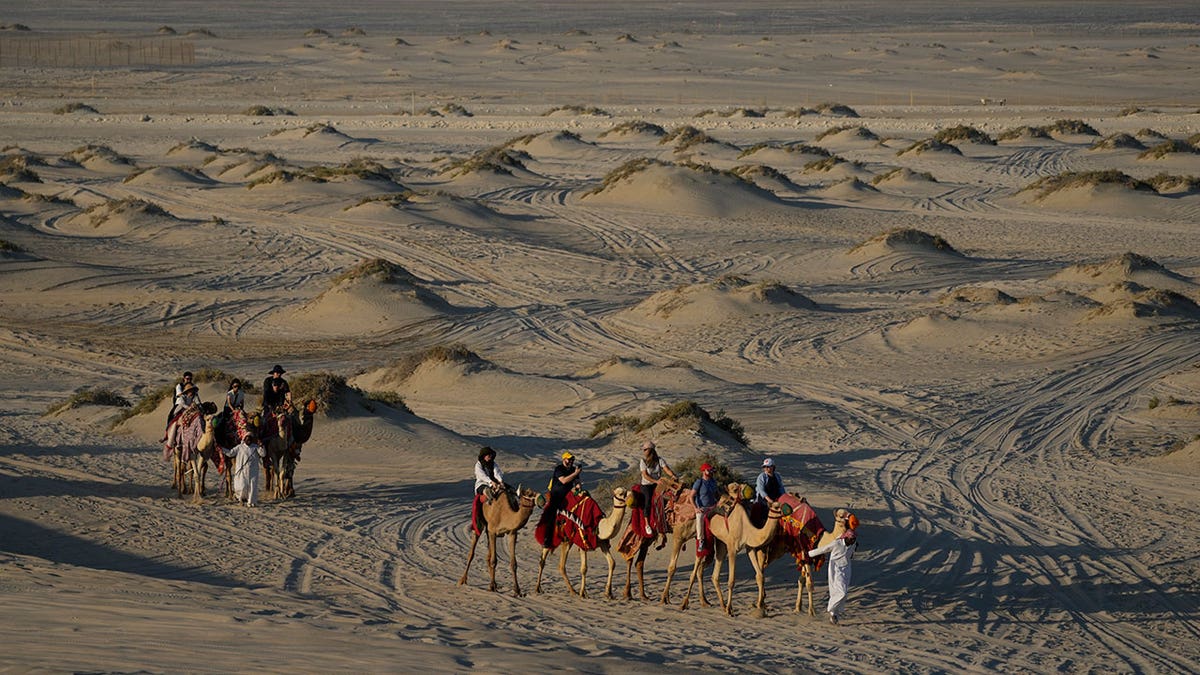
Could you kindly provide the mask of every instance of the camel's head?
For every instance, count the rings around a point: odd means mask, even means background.
[[[748,500],[754,497],[754,491],[749,485],[737,482],[732,482],[727,485],[727,494],[730,499],[735,502],[739,502],[743,500]]]
[[[613,495],[614,507],[627,507],[631,506],[632,498],[628,489],[619,486],[613,489]]]
[[[856,530],[859,524],[859,519],[853,513],[848,510],[843,508],[835,509],[835,523],[844,525],[847,529]]]
[[[538,495],[537,492],[530,488],[525,488],[522,486],[518,486],[517,491],[519,498],[521,507],[531,509],[535,506]]]
[[[769,502],[768,509],[768,518],[777,519],[783,515],[782,511],[783,511],[781,503],[776,501]]]

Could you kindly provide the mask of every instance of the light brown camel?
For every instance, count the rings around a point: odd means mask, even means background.
[[[281,500],[287,497],[285,478],[292,441],[293,418],[291,404],[285,404],[274,409],[272,423],[265,423],[266,429],[262,439],[267,459],[264,467],[266,491],[276,500]]]
[[[612,511],[598,522],[596,528],[597,548],[601,550],[606,559],[608,570],[605,592],[607,598],[612,599],[612,582],[616,563],[611,551],[611,542],[623,523],[626,511],[629,505],[629,491],[623,487],[616,487],[612,491],[613,503]],[[563,577],[569,592],[583,598],[587,598],[586,585],[588,549],[577,546],[573,539],[569,538],[560,544],[559,570]],[[566,572],[566,564],[569,552],[573,546],[580,549],[580,586],[577,594]],[[535,592],[540,593],[542,577],[545,563],[552,549],[542,548],[539,571]]]
[[[733,614],[732,590],[734,585],[736,554],[745,548],[755,570],[758,587],[758,598],[755,605],[761,617],[764,613],[764,602],[765,592],[763,571],[767,562],[768,549],[774,540],[782,513],[778,502],[770,503],[767,521],[762,527],[755,527],[750,519],[748,511],[741,497],[746,487],[741,484],[733,483],[728,486],[726,495],[732,503],[728,506],[727,516],[716,512],[710,520],[710,528],[715,540],[714,562],[712,579],[719,601],[729,616]],[[727,598],[723,598],[718,584],[723,556],[729,564]],[[697,576],[698,567],[689,582],[688,597]]]
[[[507,535],[509,542],[510,567],[512,571],[514,583],[514,596],[519,597],[521,594],[517,578],[516,545],[518,532],[527,524],[536,502],[536,492],[528,488],[518,488],[519,506],[516,510],[512,508],[506,495],[502,494],[482,507],[482,513],[488,538],[488,563],[490,578],[489,590],[496,591],[497,537]],[[477,531],[474,536],[464,573],[458,585],[465,585],[476,547],[482,531]]]
[[[647,601],[652,599],[645,593],[644,580],[644,562],[651,545],[657,540],[657,536],[643,537],[633,531],[633,520],[623,537],[622,545],[629,546],[630,539],[636,541],[636,548],[631,551],[627,548],[621,548],[627,560],[627,571],[624,595],[625,600],[632,599],[631,587],[633,567],[637,568],[640,598]],[[695,533],[695,522],[693,517],[676,517],[673,521],[668,513],[668,522],[674,522],[669,533],[671,545],[671,550],[667,584],[662,597],[664,602],[669,593],[670,578],[676,567],[680,552],[689,539],[693,538]],[[669,494],[676,494],[676,508],[682,502],[690,503],[690,490],[681,490],[681,484],[665,477],[660,482],[661,493],[664,498]],[[633,508],[641,508],[636,503]]]
[[[809,600],[809,616],[816,616],[813,595],[813,584],[817,562],[807,556],[807,552],[817,546],[813,538],[818,535],[827,535],[823,525],[805,498],[797,494],[793,493],[780,498],[781,504],[785,504],[792,509],[782,520],[772,545],[768,548],[765,566],[779,558],[791,555],[796,562],[799,575],[794,613],[800,613],[803,605],[803,598],[806,590]]]

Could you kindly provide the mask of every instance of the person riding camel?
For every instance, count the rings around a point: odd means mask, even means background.
[[[190,371],[185,371],[182,375],[181,381],[176,384],[174,388],[172,401],[168,411],[163,438],[159,442],[166,442],[170,426],[177,414],[177,410],[181,404],[184,388],[193,384],[193,373]]]
[[[703,463],[700,468],[701,475],[692,485],[692,498],[696,511],[696,549],[698,554],[706,549],[707,542],[705,520],[717,505],[719,494],[719,489],[716,481],[713,477],[714,467],[708,463]]]
[[[291,395],[289,383],[282,377],[286,372],[281,365],[276,364],[270,372],[268,377],[263,382],[262,405],[263,411],[270,411],[277,407],[291,402]]]
[[[542,532],[551,533],[557,524],[557,517],[560,510],[565,506],[568,494],[581,484],[580,478],[582,467],[576,464],[574,455],[567,450],[561,453],[561,462],[555,466],[550,483],[549,498],[543,511],[538,527]],[[547,542],[551,537],[547,535]]]
[[[495,495],[503,494],[505,487],[503,473],[496,462],[496,451],[490,447],[484,446],[480,451],[474,469],[476,495],[483,495],[488,488],[493,489]]]
[[[658,519],[654,518],[654,498],[656,490],[664,472],[674,480],[678,480],[676,475],[666,462],[657,454],[655,442],[647,440],[642,444],[643,456],[640,461],[640,483],[643,500],[643,515],[649,528],[658,529],[661,537],[658,549],[664,548],[666,541],[665,523],[658,523]]]

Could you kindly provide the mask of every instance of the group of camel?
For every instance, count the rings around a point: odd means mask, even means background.
[[[713,539],[711,584],[723,610],[732,617],[736,555],[745,549],[755,570],[758,594],[754,607],[760,617],[765,615],[764,569],[773,561],[792,554],[800,572],[794,612],[801,612],[803,598],[807,590],[809,616],[816,616],[813,600],[813,577],[818,562],[807,556],[807,552],[842,536],[852,515],[845,508],[835,511],[835,528],[827,532],[803,497],[788,494],[769,504],[765,523],[755,524],[747,498],[754,493],[743,483],[730,483],[707,522]],[[595,546],[591,549],[568,537],[560,545],[559,568],[570,594],[586,598],[587,556],[589,550],[600,549],[609,564],[604,596],[613,599],[612,585],[616,561],[611,552],[628,509],[635,507],[631,492],[620,486],[612,491],[612,510],[595,525]],[[539,495],[532,489],[519,487],[515,506],[501,495],[483,506],[482,515],[487,527],[476,530],[460,585],[465,584],[479,539],[485,531],[488,537],[489,590],[496,591],[496,542],[498,537],[508,537],[514,596],[522,595],[517,578],[516,536],[530,518]],[[676,510],[668,534],[672,544],[665,585],[659,602],[670,603],[670,588],[680,554],[688,540],[695,540],[696,526],[690,491],[676,484],[663,491],[672,497],[669,508]],[[651,600],[645,593],[643,566],[648,550],[658,536],[643,537],[631,527],[622,538],[626,546],[621,547],[627,566],[624,599],[631,599],[632,572],[636,564],[640,599]],[[680,609],[686,609],[698,582],[701,605],[710,606],[704,592],[703,572],[709,556],[697,557]],[[580,548],[580,583],[577,591],[565,570],[570,549]],[[544,566],[553,548],[543,548],[535,592],[540,593]],[[728,563],[727,590],[722,594],[719,578],[723,563]],[[789,520],[789,527],[780,527],[781,518]]]
[[[265,492],[276,500],[284,500],[295,496],[293,481],[295,464],[302,446],[311,436],[316,403],[311,400],[298,409],[288,403],[274,409],[268,416],[261,409],[248,414],[236,409],[219,417],[216,405],[210,402],[199,404],[181,414],[169,432],[167,446],[172,455],[173,467],[172,488],[177,490],[180,497],[191,494],[198,503],[206,493],[206,479],[209,461],[219,468],[225,466],[222,481],[227,499],[234,500],[233,467],[222,456],[223,450],[236,446],[251,434],[260,439],[266,454],[263,463]]]

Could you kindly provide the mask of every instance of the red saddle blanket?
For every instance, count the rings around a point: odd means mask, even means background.
[[[553,523],[544,517],[535,528],[535,538],[543,548],[555,548],[566,541],[583,550],[590,551],[598,547],[598,525],[604,514],[599,505],[587,492],[579,492],[571,491],[566,498],[566,504],[558,513]]]
[[[794,557],[798,566],[815,562],[818,570],[824,565],[824,557],[814,560],[808,556],[808,551],[816,547],[825,529],[815,511],[804,498],[789,494],[780,497],[780,504],[791,508],[789,514],[781,517],[780,526],[787,549]]]

